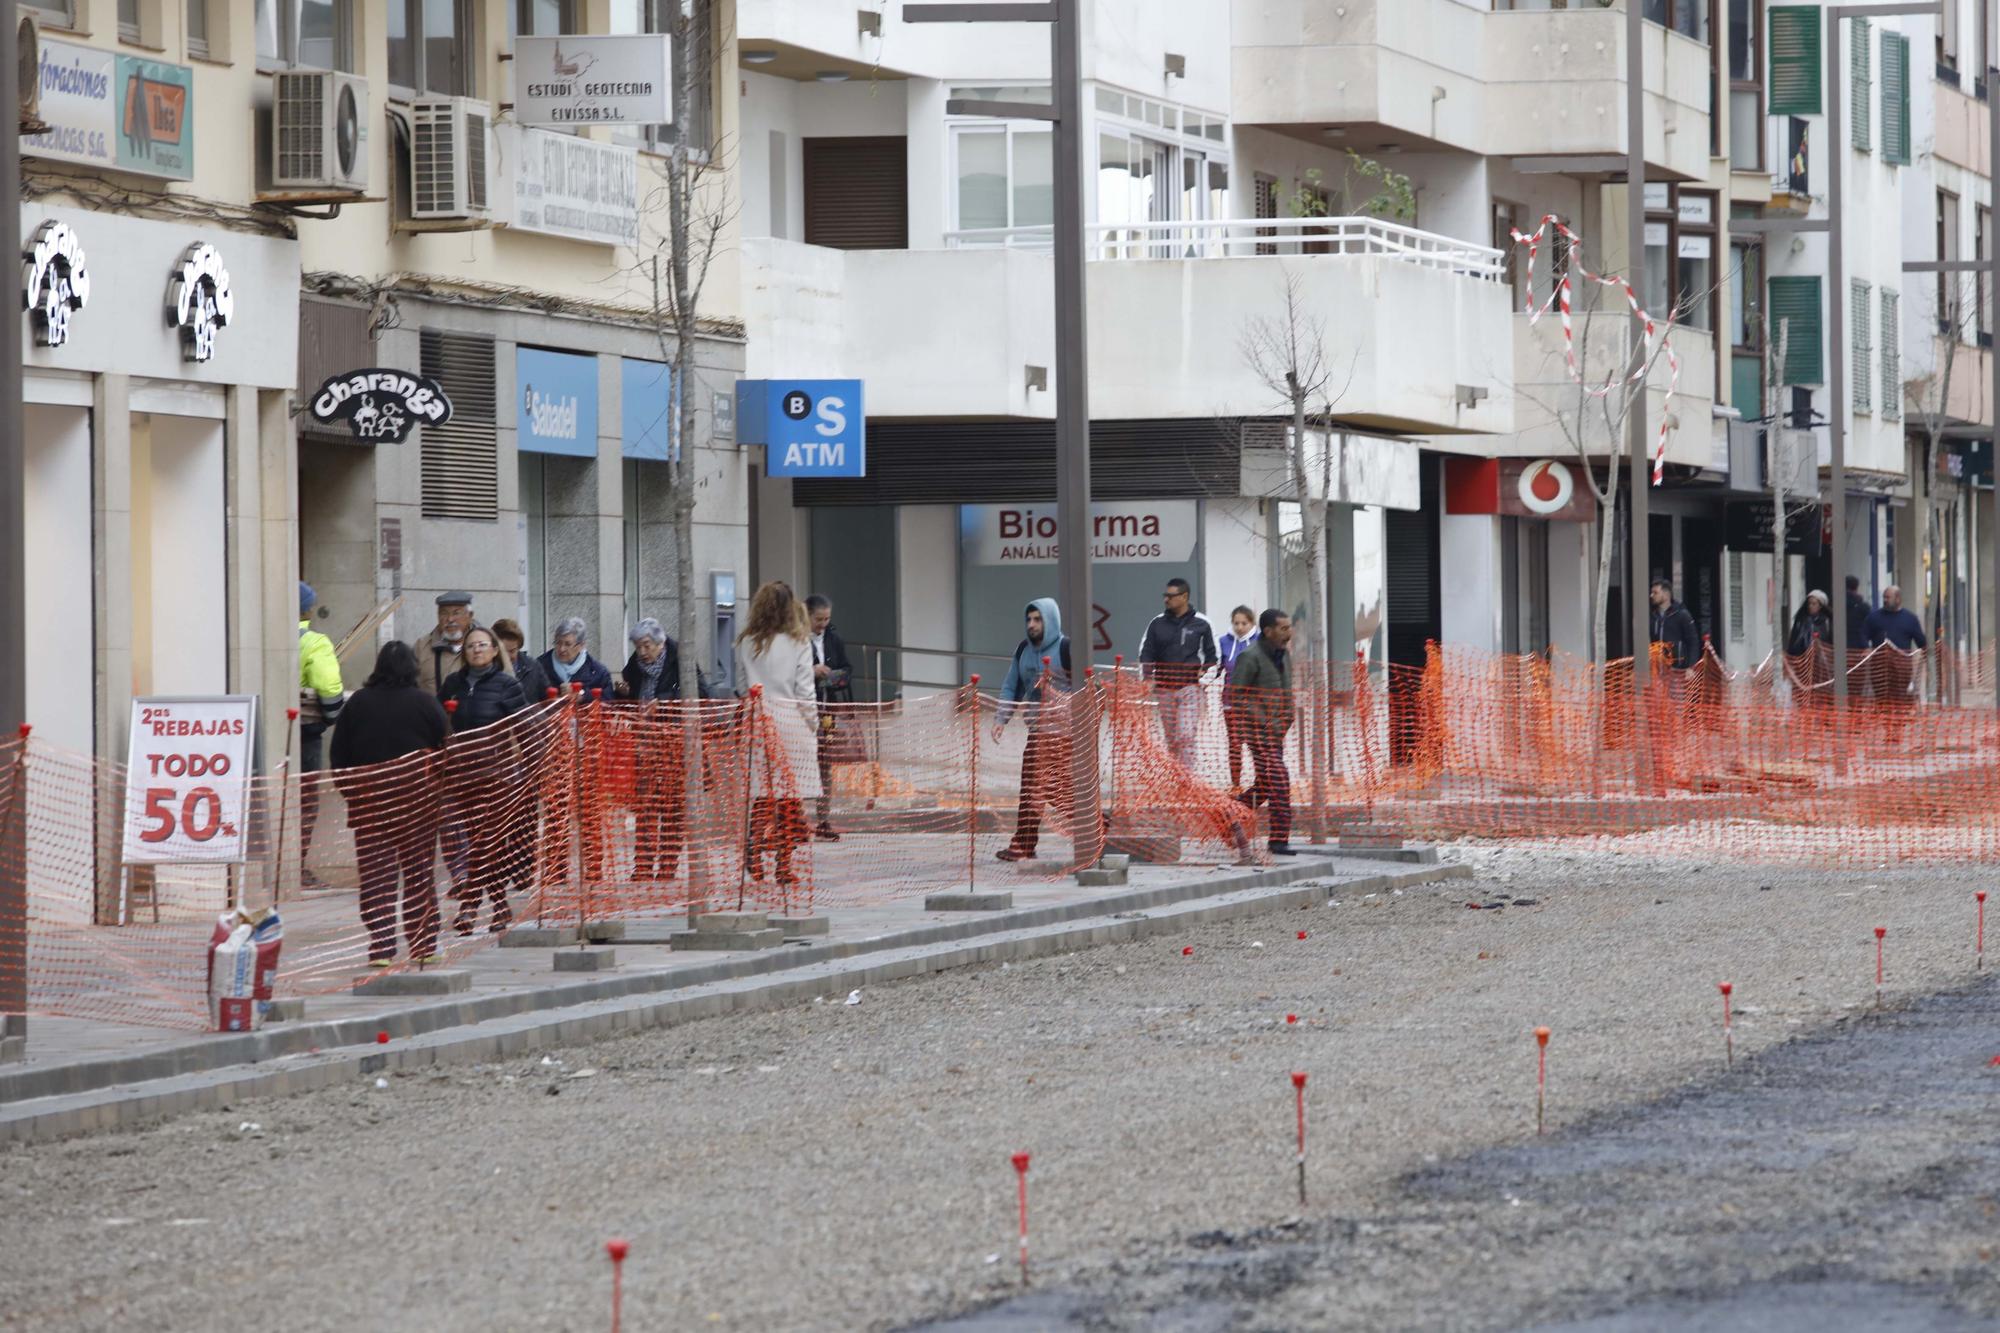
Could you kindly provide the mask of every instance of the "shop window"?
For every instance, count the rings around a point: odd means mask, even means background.
[[[1643,16],[1647,19],[1704,44],[1709,42],[1711,0],[1644,0]]]
[[[386,20],[389,75],[392,88],[405,94],[448,96],[476,96],[477,85],[474,56],[475,16],[472,0],[388,0]]]
[[[353,52],[354,12],[353,0],[256,0],[254,7],[257,60],[260,68],[295,67],[351,71],[356,68]],[[406,6],[392,1],[390,23],[393,61],[396,14]],[[408,8],[439,8],[435,3],[423,7],[413,3]]]
[[[1035,129],[1023,124],[1005,123],[989,125],[960,125],[953,128],[955,230],[972,231],[1051,226],[1053,219],[1053,183],[1052,134],[1047,128]]]
[[[1714,265],[1718,242],[1715,194],[1656,184],[1646,188],[1645,261],[1641,294],[1642,306],[1655,318],[1706,331],[1715,329],[1719,289]]]
[[[1767,409],[1764,392],[1766,340],[1767,336],[1763,306],[1763,252],[1760,244],[1748,241],[1733,241],[1729,253],[1730,402],[1747,420],[1765,417]]]
[[[514,0],[508,9],[509,37],[521,35],[568,35],[586,31],[581,0]]]

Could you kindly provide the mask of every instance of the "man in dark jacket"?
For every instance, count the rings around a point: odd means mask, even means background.
[[[1289,777],[1284,758],[1285,739],[1295,720],[1289,657],[1292,628],[1290,618],[1278,609],[1266,609],[1259,618],[1259,636],[1240,651],[1229,683],[1241,731],[1251,750],[1255,774],[1255,785],[1237,799],[1250,806],[1262,802],[1270,806],[1269,851],[1276,856],[1294,855],[1289,843],[1291,820]]]
[[[1869,602],[1859,591],[1860,582],[1859,577],[1851,574],[1846,577],[1846,624],[1847,646],[1850,650],[1865,651],[1869,646],[1867,635],[1866,623],[1871,613]]]
[[[607,701],[614,697],[615,689],[613,679],[607,667],[587,652],[588,627],[582,619],[573,617],[559,622],[553,637],[553,649],[539,657],[539,664],[550,685],[563,692],[570,692],[574,687],[586,703],[594,691],[601,691],[599,697]]]
[[[1664,580],[1655,580],[1651,586],[1650,597],[1652,608],[1650,641],[1669,645],[1668,665],[1678,671],[1685,672],[1699,664],[1703,655],[1701,636],[1692,615],[1685,606],[1674,598],[1672,585]]]
[[[840,836],[830,825],[833,757],[842,715],[826,706],[853,703],[852,668],[842,637],[832,623],[833,606],[829,598],[819,594],[808,595],[805,604],[809,615],[819,722],[817,746],[821,794],[818,800],[816,838],[822,841],[838,841]]]
[[[1891,585],[1884,588],[1882,606],[1868,615],[1865,622],[1866,639],[1869,647],[1876,650],[1871,657],[1870,684],[1877,702],[1898,711],[1914,706],[1917,683],[1920,679],[1918,652],[1929,646],[1920,618],[1903,606],[1900,587]],[[1891,722],[1892,736],[1899,733],[1899,726]]]
[[[1201,712],[1198,681],[1220,662],[1213,625],[1191,606],[1191,590],[1187,580],[1177,577],[1169,580],[1164,591],[1164,611],[1149,623],[1140,648],[1139,659],[1143,673],[1153,684],[1169,749],[1186,769],[1194,770]]]

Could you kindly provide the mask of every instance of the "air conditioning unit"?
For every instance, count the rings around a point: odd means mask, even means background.
[[[41,117],[39,104],[40,76],[40,25],[32,15],[22,15],[19,20],[17,35],[19,115],[18,132],[22,134],[43,134],[51,128]]]
[[[285,189],[364,192],[367,184],[366,121],[368,105],[367,80],[335,71],[297,69],[277,71],[274,77],[271,176],[273,187]]]
[[[490,214],[489,162],[490,108],[486,103],[464,98],[417,99],[411,106],[411,168],[410,217],[419,220],[479,219]]]

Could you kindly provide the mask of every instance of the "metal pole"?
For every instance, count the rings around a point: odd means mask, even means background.
[[[13,736],[27,719],[24,677],[28,638],[25,609],[24,484],[24,447],[22,423],[22,321],[18,314],[0,321],[0,653],[0,735]],[[22,847],[0,847],[0,1050],[6,1050],[8,1038],[25,1038],[27,998],[27,912],[24,822]],[[0,133],[0,256],[14,261],[22,252],[20,229],[20,161],[18,133]],[[18,35],[16,14],[10,8],[0,20],[0,106],[18,106]]]
[[[1848,696],[1847,609],[1844,595],[1846,507],[1845,445],[1847,396],[1846,292],[1843,241],[1842,187],[1846,144],[1843,136],[1840,49],[1840,26],[1845,10],[1837,7],[1826,10],[1825,85],[1827,104],[1825,144],[1828,163],[1829,258],[1828,327],[1828,416],[1831,460],[1827,502],[1831,507],[1830,588],[1842,588],[1841,595],[1830,595],[1832,639],[1836,668],[1833,682],[1834,726],[1838,732]]]
[[[1081,129],[1081,0],[1059,0],[1052,29],[1052,67],[1054,108],[1054,247],[1056,322],[1056,369],[1057,518],[1060,537],[1059,601],[1070,620],[1074,666],[1079,674],[1088,665],[1095,637],[1091,571],[1091,477],[1084,238],[1084,170]],[[1072,708],[1073,845],[1080,864],[1093,864],[1100,849],[1097,825],[1101,803],[1096,784],[1095,709]]]
[[[1996,615],[1987,627],[1995,639],[1995,653],[1992,668],[1995,684],[1995,706],[2000,709],[2000,466],[1993,466],[1994,519],[1989,538],[1993,545],[1992,600]],[[2000,63],[1991,49],[1982,53],[1982,62],[1987,70],[1987,101],[1989,116],[1989,181],[2000,182]],[[1992,378],[1988,409],[1994,414],[1995,427],[1991,433],[1990,467],[2000,456],[2000,353],[1989,357]],[[2000,296],[2000,246],[1989,237],[1987,263],[1991,292]],[[1999,13],[1988,26],[1991,35],[2000,19]]]
[[[1630,393],[1631,408],[1628,417],[1629,567],[1628,590],[1635,710],[1649,679],[1650,606],[1648,407],[1648,377],[1643,375]],[[1644,17],[1639,0],[1627,0],[1627,94],[1628,271],[1644,290],[1646,164],[1645,160]],[[1645,321],[1635,312],[1631,322],[1633,344],[1645,368]],[[1646,742],[1643,726],[1635,726],[1632,735],[1637,767],[1643,771]]]

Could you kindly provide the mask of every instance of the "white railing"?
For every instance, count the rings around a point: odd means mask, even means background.
[[[1093,260],[1221,259],[1269,256],[1375,256],[1494,281],[1504,277],[1505,256],[1502,251],[1372,217],[1294,217],[1284,218],[1166,221],[1094,225],[1086,228],[1086,257]],[[1046,251],[1052,247],[1053,229],[1047,226],[955,230],[944,235],[948,249],[1007,248]]]

